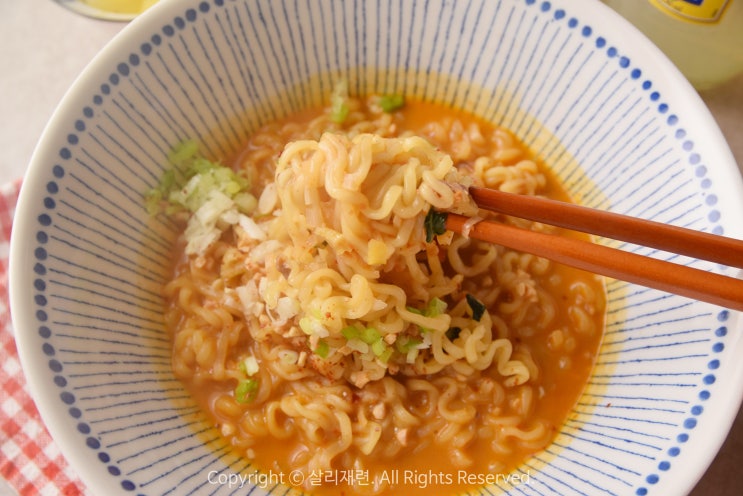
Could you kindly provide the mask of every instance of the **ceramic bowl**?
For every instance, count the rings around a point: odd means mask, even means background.
[[[324,101],[338,78],[346,78],[353,93],[400,93],[461,108],[507,126],[543,159],[581,204],[735,237],[743,237],[741,179],[729,149],[709,113],[693,89],[653,45],[600,2],[587,0],[353,1],[311,0],[164,0],[128,25],[91,63],[64,98],[40,140],[21,193],[11,247],[12,314],[23,368],[43,419],[67,458],[93,492],[107,495],[248,494],[229,481],[252,467],[232,454],[171,373],[169,340],[163,328],[160,290],[171,255],[172,226],[153,219],[145,212],[143,194],[157,183],[170,148],[186,138],[199,137],[208,155],[229,156],[259,124]],[[687,493],[703,473],[727,434],[743,394],[743,324],[738,312],[614,280],[608,281],[608,323],[593,375],[553,444],[518,467],[522,483],[504,482],[468,493],[664,495]],[[731,276],[740,273],[711,264],[605,240],[609,244]],[[282,487],[254,487],[255,493],[285,493]]]

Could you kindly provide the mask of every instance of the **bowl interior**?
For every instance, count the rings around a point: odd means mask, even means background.
[[[738,214],[742,189],[735,164],[710,115],[678,72],[637,32],[596,1],[446,1],[206,1],[162,1],[132,23],[91,64],[61,104],[41,140],[22,190],[12,245],[11,287],[12,309],[23,366],[42,415],[63,451],[93,491],[114,494],[226,493],[236,490],[233,474],[250,472],[250,464],[233,455],[170,372],[170,342],[163,328],[160,286],[166,281],[175,227],[166,220],[150,218],[144,208],[144,193],[156,185],[172,145],[196,136],[209,156],[232,156],[252,131],[265,122],[325,101],[339,77],[347,80],[353,93],[399,93],[460,108],[507,126],[547,163],[581,204],[740,238],[743,226]],[[608,324],[593,376],[552,446],[520,466],[521,479],[498,483],[506,492],[592,494],[599,488],[614,494],[680,493],[688,490],[708,465],[725,435],[741,399],[741,320],[736,312],[616,281],[608,281]],[[731,272],[709,264],[654,252],[658,256],[712,271]],[[641,254],[652,250],[623,246]]]

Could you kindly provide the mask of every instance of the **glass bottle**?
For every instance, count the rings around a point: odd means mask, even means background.
[[[743,0],[604,0],[604,2],[635,25],[662,50],[698,90],[705,90],[727,81],[743,71]]]

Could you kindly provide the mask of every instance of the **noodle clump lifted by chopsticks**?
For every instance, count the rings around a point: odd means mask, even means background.
[[[251,261],[266,271],[255,275],[255,291],[245,293],[244,302],[251,306],[254,319],[265,313],[274,317],[271,332],[290,338],[305,338],[309,350],[324,350],[311,356],[310,362],[319,372],[333,379],[344,378],[359,388],[389,372],[410,375],[432,374],[449,365],[466,374],[489,367],[497,357],[500,371],[514,383],[522,383],[529,378],[525,366],[510,360],[511,342],[492,340],[490,316],[485,311],[475,319],[465,296],[457,291],[462,275],[448,277],[441,268],[437,246],[428,244],[423,223],[429,208],[446,209],[468,207],[466,189],[456,187],[462,183],[450,157],[419,137],[383,138],[373,134],[360,134],[352,138],[326,132],[319,141],[302,140],[288,144],[278,160],[275,186],[265,194],[277,196],[274,210],[263,225],[268,241],[253,240],[246,232],[240,239],[249,260],[257,253],[262,259]],[[424,256],[430,271],[424,271],[418,257]]]

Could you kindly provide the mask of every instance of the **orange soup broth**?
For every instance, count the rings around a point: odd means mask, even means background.
[[[594,274],[553,263],[551,270],[545,276],[534,276],[543,287],[547,287],[558,307],[558,313],[549,329],[539,329],[530,336],[522,336],[512,339],[515,348],[520,346],[528,348],[539,368],[539,376],[536,383],[539,398],[534,405],[531,417],[547,420],[553,440],[584,388],[591,373],[604,328],[605,291],[602,279]],[[352,476],[360,483],[356,491],[340,479],[350,475],[347,471],[331,469],[317,476],[319,485],[307,492],[322,495],[340,495],[365,494],[365,485],[381,479],[389,484],[383,495],[404,495],[456,494],[482,486],[481,482],[506,481],[509,474],[529,457],[545,448],[525,449],[514,443],[510,453],[497,456],[502,470],[492,474],[491,466],[494,456],[489,439],[475,438],[468,450],[474,464],[464,469],[453,467],[445,448],[432,443],[413,454],[400,456],[392,463],[367,457],[365,470]],[[592,304],[596,311],[590,315],[595,332],[581,336],[572,343],[569,356],[555,352],[550,343],[552,329],[571,325],[567,301],[575,301],[575,283],[584,283],[594,290],[596,297]],[[423,129],[430,120],[448,118],[458,120],[464,124],[477,123],[486,137],[496,127],[467,113],[432,103],[412,101],[395,113],[395,127],[425,136]],[[295,448],[291,438],[266,443],[255,449],[255,466],[266,472],[282,471],[285,482],[292,469],[289,461]],[[218,427],[224,420],[215,412],[214,403],[219,396],[233,394],[224,384],[205,387],[204,383],[192,384],[186,382],[186,388]],[[546,176],[547,184],[539,193],[554,199],[570,201],[568,194],[546,167],[531,156],[524,157],[536,161],[541,173]],[[322,109],[312,109],[291,117],[290,121],[302,126],[321,113]],[[561,231],[563,235],[587,239],[583,234]],[[482,373],[502,380],[494,369]],[[237,157],[230,161],[237,167],[241,160]]]

